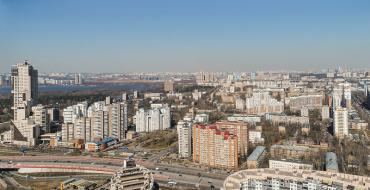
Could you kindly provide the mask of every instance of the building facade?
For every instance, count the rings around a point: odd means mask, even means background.
[[[254,92],[251,98],[246,98],[246,107],[245,111],[247,114],[256,115],[263,115],[267,113],[282,113],[284,110],[284,103],[272,98],[269,92]]]
[[[209,167],[228,169],[236,169],[238,166],[238,140],[236,136],[229,133],[229,131],[219,131],[215,125],[207,125],[195,124],[192,129],[193,135],[193,161]]]
[[[222,190],[266,190],[264,189],[271,190],[287,189],[294,190],[323,190],[321,189],[332,190],[357,189],[370,189],[370,178],[366,176],[360,176],[345,174],[338,174],[322,171],[317,171],[293,169],[269,169],[251,169],[239,171],[227,177],[223,184]]]
[[[334,135],[338,138],[343,138],[348,135],[348,109],[339,107],[334,110],[333,119],[334,117]]]
[[[34,119],[30,116],[32,112],[32,106],[35,106],[37,104],[38,92],[38,71],[34,69],[26,60],[24,63],[17,64],[11,68],[11,91],[13,102],[12,108],[13,110],[13,124],[11,129],[12,131],[13,143],[17,144],[33,146],[37,144],[37,140],[40,134],[40,126],[36,124]]]
[[[313,169],[313,165],[308,163],[303,163],[302,161],[298,160],[287,160],[283,159],[279,160],[274,159],[270,159],[269,162],[269,168],[274,169],[296,169],[307,170],[311,170]]]
[[[178,149],[179,157],[182,158],[187,158],[192,156],[192,122],[186,121],[179,121],[177,125],[178,141]]]
[[[159,108],[154,108],[146,110],[144,109],[139,109],[134,117],[135,122],[136,126],[136,132],[140,133],[143,132],[150,132],[159,130],[163,130],[167,129],[171,127],[171,115],[170,108],[167,106],[169,105],[165,105]]]

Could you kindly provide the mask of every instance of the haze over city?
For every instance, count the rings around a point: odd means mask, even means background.
[[[238,190],[370,190],[370,0],[365,0],[177,0],[65,0],[61,1],[41,0],[0,0],[0,190]]]
[[[370,59],[370,2],[366,0],[351,1],[347,0],[306,0],[302,1],[290,0],[275,1],[271,0],[258,1],[254,0],[216,1],[212,0],[198,1],[193,0],[183,1],[158,0],[130,1],[69,0],[63,1],[30,0],[0,0],[0,71],[7,71],[9,66],[27,59],[36,64],[40,72],[116,72],[120,73],[138,71],[152,72],[165,71],[241,71],[276,70],[316,70],[330,68],[356,68],[369,67]]]

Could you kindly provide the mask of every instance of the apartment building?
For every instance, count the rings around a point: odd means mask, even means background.
[[[23,120],[27,118],[31,112],[31,107],[37,104],[38,92],[38,71],[34,69],[32,65],[29,64],[27,60],[26,62],[12,66],[11,70],[12,92],[11,90],[13,100],[13,104],[12,108],[14,111],[14,121],[18,121]],[[19,130],[22,131],[22,129]]]
[[[171,80],[166,80],[164,83],[164,91],[167,92],[174,92],[174,82]]]
[[[38,71],[34,69],[26,60],[25,62],[12,66],[11,71],[11,79],[12,87],[11,91],[13,102],[12,108],[13,112],[13,119],[14,127],[12,124],[12,138],[13,136],[12,142],[15,144],[33,146],[37,144],[37,140],[40,134],[40,128],[39,123],[43,124],[42,122],[42,118],[38,117],[36,118],[41,120],[38,120],[36,124],[34,119],[30,115],[32,111],[32,106],[37,105],[38,91]]]
[[[192,129],[193,135],[193,161],[209,167],[228,169],[236,169],[238,166],[238,140],[237,136],[232,134],[228,131],[221,131],[214,125],[195,124]]]
[[[337,107],[334,111],[333,117],[334,119],[334,135],[338,138],[342,139],[343,138],[349,134],[348,129],[348,112],[347,108]]]
[[[62,137],[62,141],[68,142],[77,139],[81,139],[87,142],[93,141],[97,139],[103,139],[107,137],[111,137],[120,140],[126,139],[126,134],[128,122],[127,109],[127,104],[124,102],[117,102],[101,106],[101,102],[97,103],[93,104],[82,113],[80,106],[71,106],[64,110],[65,113],[67,113],[67,121],[73,121],[71,122],[65,122],[62,126],[62,134],[66,134]]]
[[[38,106],[33,106],[32,109],[32,113],[33,113],[32,117],[34,121],[35,124],[37,125],[46,132],[50,132],[49,125],[49,120],[48,115],[47,108],[46,108],[40,104],[36,105]]]
[[[143,132],[150,132],[158,130],[163,130],[167,129],[171,127],[171,116],[170,109],[167,105],[163,105],[163,106],[146,110],[144,109],[139,109],[134,117],[134,119],[136,126],[136,132],[140,133]]]
[[[245,111],[247,114],[258,115],[263,115],[267,113],[282,113],[284,110],[284,103],[272,98],[269,92],[254,92],[252,96],[253,97],[246,98],[246,107]]]
[[[196,81],[198,85],[210,86],[215,85],[213,84],[217,82],[217,79],[214,73],[200,72],[198,73],[197,73],[196,77]]]
[[[192,155],[192,122],[190,121],[179,121],[176,127],[177,128],[178,140],[178,150],[179,156],[180,158],[184,158],[191,157]]]
[[[284,115],[280,114],[266,114],[265,117],[266,120],[271,121],[273,125],[286,124],[293,124],[304,125],[309,124],[309,117],[293,116]]]
[[[333,97],[333,101],[332,106],[333,104],[333,110],[334,110],[339,107],[344,107],[348,109],[350,109],[352,108],[351,101],[351,87],[350,83],[338,83],[340,84],[336,84],[333,88],[332,97]]]
[[[74,123],[74,120],[77,118],[82,117],[86,117],[87,115],[88,104],[85,100],[85,102],[81,102],[75,105],[67,107],[63,109],[63,119],[64,123]]]
[[[322,120],[325,120],[330,118],[330,111],[329,106],[325,105],[323,106],[322,106],[321,110],[321,114]]]
[[[323,103],[323,95],[319,94],[310,94],[306,95],[295,96],[287,98],[286,99],[286,103],[289,105],[290,109],[291,110],[296,111],[300,110],[305,107],[309,109],[320,109]]]
[[[264,138],[262,136],[262,132],[258,130],[249,130],[248,133],[248,137],[249,135],[248,139],[250,143],[254,144],[258,143],[262,143],[264,142]]]
[[[270,149],[270,153],[272,158],[285,159],[289,159],[287,158],[294,159],[301,159],[301,157],[305,157],[310,156],[315,152],[319,151],[318,150],[317,148],[311,148],[306,146],[288,145],[272,145]]]
[[[216,126],[218,130],[221,130],[230,131],[228,132],[236,136],[238,141],[238,155],[242,157],[247,157],[248,149],[249,138],[248,131],[248,127],[247,123],[243,122],[235,121],[237,122],[233,122],[222,120],[224,121],[219,121],[215,123]]]
[[[261,116],[253,115],[234,114],[227,117],[228,122],[229,121],[241,121],[246,122],[250,124],[255,124],[261,122]]]
[[[280,170],[265,168],[261,169],[249,169],[236,172],[227,177],[223,184],[222,190],[263,190],[267,189],[276,190],[282,189],[299,190],[323,190],[321,189],[332,190],[357,189],[370,189],[370,178],[366,176],[361,176],[346,174],[334,175],[333,173],[322,171],[313,171],[294,169],[278,169]]]

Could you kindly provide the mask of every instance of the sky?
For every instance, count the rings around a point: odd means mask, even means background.
[[[41,72],[113,72],[117,73],[138,72],[182,71],[186,72],[203,71],[243,71],[248,72],[266,70],[310,70],[330,68],[370,68],[370,0],[364,0],[62,0],[0,0],[0,73],[8,72],[12,65],[27,59]]]

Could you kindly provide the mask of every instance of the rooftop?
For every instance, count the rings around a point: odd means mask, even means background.
[[[327,152],[326,155],[326,169],[337,170],[338,172],[338,167],[337,158],[336,154],[333,152]]]
[[[370,177],[353,175],[348,174],[327,172],[323,171],[291,169],[272,169],[265,168],[261,169],[252,169],[239,171],[228,176],[224,182],[222,190],[228,190],[241,189],[241,184],[242,184],[250,179],[262,180],[263,181],[270,179],[280,179],[286,181],[306,182],[311,181],[315,179],[317,183],[323,185],[339,187],[339,189],[346,189],[351,186],[360,189],[370,189]]]
[[[265,150],[266,148],[263,146],[257,146],[254,151],[250,154],[247,160],[257,160],[260,156]]]

